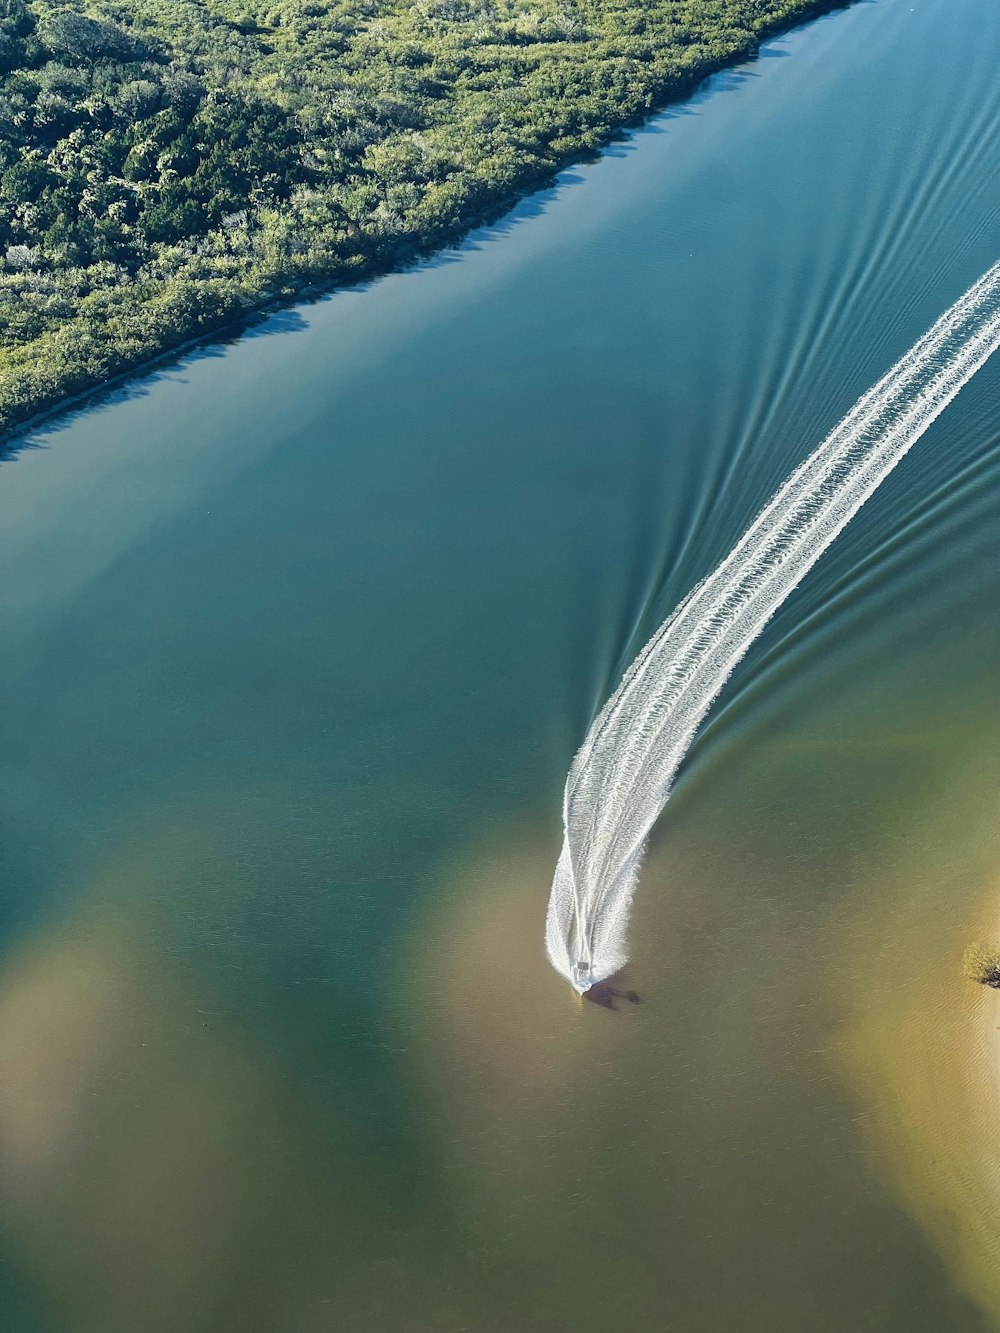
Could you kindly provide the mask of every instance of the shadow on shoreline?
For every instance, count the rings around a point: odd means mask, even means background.
[[[151,356],[147,361],[123,367],[119,373],[46,406],[28,418],[0,432],[0,464],[12,462],[21,452],[45,446],[36,437],[63,429],[84,414],[113,402],[141,397],[159,380],[173,376],[192,360],[224,356],[227,347],[243,337],[302,332],[310,325],[295,308],[331,300],[345,290],[359,291],[392,275],[457,263],[466,255],[497,241],[516,226],[543,213],[565,187],[577,185],[585,178],[575,168],[597,164],[603,157],[620,158],[635,152],[643,135],[663,133],[665,121],[698,114],[705,101],[740,88],[748,80],[760,76],[754,65],[759,59],[787,56],[777,44],[792,30],[856,3],[870,3],[874,0],[816,0],[810,11],[794,16],[741,51],[721,59],[717,68],[703,70],[686,86],[664,93],[658,105],[623,118],[600,145],[580,151],[554,170],[543,170],[536,179],[524,181],[508,197],[495,200],[481,215],[468,217],[454,237],[427,246],[404,244],[392,261],[379,261],[356,280],[305,280],[297,289]]]

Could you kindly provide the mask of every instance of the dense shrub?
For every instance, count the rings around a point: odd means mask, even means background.
[[[451,239],[565,162],[600,145],[622,124],[693,88],[712,69],[755,50],[759,36],[810,13],[834,7],[838,0],[57,0],[0,0],[0,322],[0,432],[72,393],[310,282],[344,282]]]

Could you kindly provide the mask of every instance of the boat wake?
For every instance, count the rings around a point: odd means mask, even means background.
[[[563,800],[564,839],[554,876],[546,923],[546,949],[552,965],[581,993],[617,972],[627,960],[627,923],[645,842],[669,795],[673,779],[701,722],[736,665],[787,597],[903,456],[1000,345],[1000,261],[978,280],[856,404],[817,449],[789,476],[719,567],[683,599],[630,665],[616,691],[594,721],[570,769]]]

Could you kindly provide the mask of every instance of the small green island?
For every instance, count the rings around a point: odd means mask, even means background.
[[[3,334],[0,349],[0,434],[191,340],[205,337],[280,301],[381,273],[450,242],[659,106],[690,93],[709,73],[755,52],[761,38],[845,0],[343,0],[0,0],[0,243]]]
[[[977,942],[969,945],[964,954],[964,973],[970,980],[1000,990],[1000,945],[984,945]]]

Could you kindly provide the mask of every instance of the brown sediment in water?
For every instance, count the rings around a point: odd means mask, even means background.
[[[918,747],[934,777],[935,801],[925,807],[909,761],[883,771],[888,741],[880,736],[874,765],[774,747],[694,802],[680,803],[646,863],[633,934],[634,960],[622,989],[636,987],[644,1003],[614,1015],[575,1001],[544,960],[541,922],[557,846],[548,834],[513,828],[448,871],[412,941],[405,1023],[414,1081],[427,1101],[451,1208],[486,1250],[502,1253],[537,1309],[558,1297],[558,1273],[573,1271],[588,1309],[612,1316],[605,1294],[611,1277],[629,1292],[630,1309],[655,1324],[666,1287],[678,1327],[717,1329],[732,1315],[731,1293],[708,1275],[727,1272],[766,1289],[748,1322],[765,1327],[841,1327],[878,1305],[887,1283],[904,1288],[915,1263],[931,1274],[929,1305],[944,1318],[998,1307],[994,1274],[1000,1211],[993,1139],[998,1090],[995,996],[962,976],[962,952],[970,938],[990,938],[998,885],[991,825],[974,801],[994,788],[981,771],[950,785],[947,806],[937,798],[941,745]],[[665,1262],[657,1240],[667,1234],[674,1249]],[[903,1294],[897,1309],[911,1312],[913,1297]],[[553,1278],[538,1275],[540,1255]]]
[[[997,937],[1000,932],[1000,861],[992,812],[975,809],[976,794],[991,790],[991,785],[971,780],[961,788],[969,804],[956,816],[957,792],[938,822],[926,822],[914,851],[873,897],[874,907],[842,923],[843,965],[835,970],[832,1003],[847,1006],[839,1051],[843,1067],[866,1110],[862,1124],[879,1166],[886,1166],[899,1196],[944,1257],[958,1286],[995,1317],[1000,1312],[1000,995],[967,979],[961,961],[969,939]]]
[[[416,1026],[426,1035],[447,1040],[452,1052],[449,1063],[464,1072],[458,1086],[467,1090],[466,1074],[474,1074],[474,1089],[514,1108],[523,1105],[524,1086],[530,1085],[535,1102],[533,1114],[562,1095],[579,1071],[581,1034],[579,997],[549,966],[541,939],[546,894],[554,855],[545,838],[520,830],[509,837],[473,850],[464,862],[445,872],[445,886],[413,944],[405,990],[407,1008],[421,1016]]]
[[[0,1060],[5,1071],[0,1103],[0,1217],[20,1264],[67,1328],[187,1333],[200,1325],[202,1310],[229,1300],[235,1259],[254,1245],[274,1192],[291,1191],[305,1183],[300,1172],[282,1180],[285,1165],[267,1142],[281,1123],[273,1074],[216,1021],[206,1021],[196,1001],[172,978],[138,924],[96,912],[77,915],[27,941],[0,973]],[[265,1304],[264,1285],[255,1277],[258,1295]]]
[[[419,1236],[401,1247],[387,1224],[396,1202],[356,1141],[357,1110],[348,1099],[317,1098],[318,1072],[291,1032],[267,1033],[259,1013],[248,1024],[171,918],[170,903],[183,915],[197,893],[221,892],[226,885],[205,886],[219,852],[205,832],[188,826],[141,839],[80,889],[72,909],[26,936],[0,964],[0,1216],[9,1258],[28,1290],[72,1333],[198,1333],[207,1323],[248,1333],[327,1333],[332,1325],[372,1329],[375,1308],[397,1327],[417,1301],[442,1311],[450,1328],[466,1319],[462,1295],[426,1276]],[[192,878],[162,864],[167,847],[179,858],[183,847]]]

